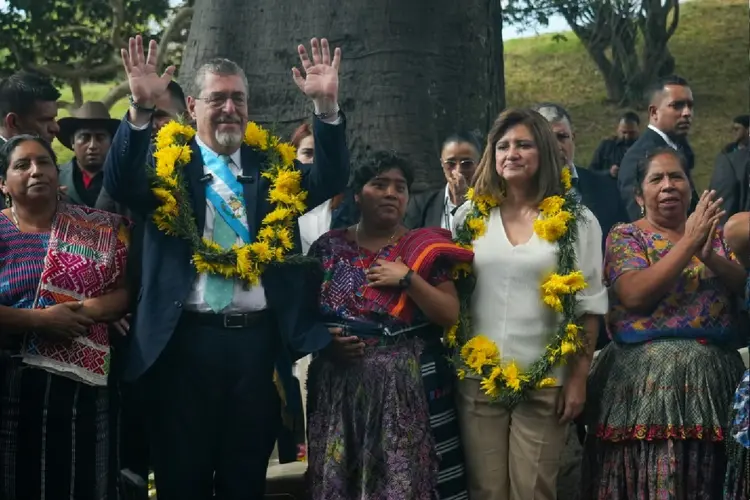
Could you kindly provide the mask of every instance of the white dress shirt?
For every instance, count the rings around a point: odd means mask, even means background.
[[[649,123],[648,128],[655,132],[662,137],[669,147],[673,148],[675,150],[679,151],[679,148],[677,144],[665,134],[665,133],[654,126],[650,124]]]
[[[521,369],[526,369],[542,356],[553,333],[562,317],[542,302],[540,286],[545,276],[557,270],[558,245],[541,239],[534,232],[529,241],[515,246],[511,244],[505,231],[499,208],[491,210],[485,234],[474,242],[475,259],[472,266],[477,279],[471,301],[472,335],[484,335],[497,344],[504,362],[515,360]],[[589,209],[583,208],[578,225],[578,239],[574,247],[579,268],[583,273],[588,286],[578,294],[579,304],[578,315],[589,314],[602,315],[607,312],[608,299],[602,278],[601,228]],[[462,224],[472,204],[468,201],[455,213],[456,225]],[[565,367],[553,369],[552,375],[561,386],[565,379]]]
[[[453,213],[456,209],[456,205],[451,200],[449,185],[446,184],[444,197],[443,212],[443,216],[441,219],[441,228],[448,230],[452,230],[454,217]]]
[[[331,206],[332,200],[330,199],[320,205],[314,208],[298,219],[302,249],[302,253],[306,255],[311,245],[322,235],[330,230],[332,215]]]

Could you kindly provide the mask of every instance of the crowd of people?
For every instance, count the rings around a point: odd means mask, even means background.
[[[0,187],[4,196],[0,220],[0,499],[143,499],[152,469],[159,500],[262,499],[269,459],[276,447],[280,462],[307,461],[306,495],[314,499],[524,500],[557,498],[565,448],[580,446],[580,499],[748,499],[750,495],[750,376],[737,349],[746,344],[750,257],[750,133],[746,114],[734,120],[735,139],[719,153],[710,188],[698,193],[691,177],[696,160],[689,143],[694,101],[689,83],[676,75],[662,79],[648,93],[648,126],[642,131],[637,113],[623,113],[614,138],[602,140],[588,169],[576,165],[574,120],[562,105],[548,102],[501,112],[485,138],[461,131],[445,138],[439,156],[446,184],[412,196],[413,166],[397,152],[377,151],[350,168],[345,115],[338,105],[341,52],[323,39],[298,47],[301,69],[293,68],[293,82],[311,102],[314,116],[285,141],[249,120],[247,77],[238,65],[224,58],[207,61],[195,74],[195,94],[186,96],[173,78],[174,66],[157,73],[157,45],[136,36],[121,53],[130,88],[129,110],[123,119],[112,118],[103,103],[89,102],[57,121],[58,90],[43,76],[23,71],[0,81]],[[75,155],[60,166],[50,143],[56,138]]]

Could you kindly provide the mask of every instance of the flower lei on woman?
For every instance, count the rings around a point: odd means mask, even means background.
[[[549,375],[552,369],[565,363],[584,347],[584,332],[576,317],[576,293],[586,287],[584,276],[577,267],[574,245],[577,238],[577,221],[582,207],[571,189],[571,174],[569,168],[564,168],[561,180],[566,196],[548,196],[539,204],[540,216],[534,223],[534,231],[541,239],[558,244],[558,258],[557,271],[546,277],[540,285],[540,298],[543,303],[560,314],[561,319],[542,356],[524,372],[513,360],[503,360],[497,345],[484,335],[479,335],[469,339],[471,332],[469,309],[474,280],[469,266],[454,270],[461,301],[459,321],[446,332],[446,344],[453,349],[459,379],[469,373],[481,376],[481,388],[490,398],[510,409],[523,400],[530,390],[557,385],[557,381]],[[490,211],[500,203],[492,197],[477,194],[471,189],[466,197],[472,202],[472,208],[461,227],[457,231],[456,243],[467,248],[472,248],[474,242],[485,233]]]
[[[229,278],[238,278],[252,285],[257,284],[266,266],[284,262],[287,252],[293,248],[293,226],[297,217],[305,212],[307,194],[301,187],[302,173],[293,165],[296,154],[294,146],[283,142],[255,123],[249,121],[244,134],[244,144],[265,154],[268,162],[260,175],[270,181],[269,200],[275,207],[263,220],[255,241],[226,249],[199,235],[188,193],[183,180],[183,168],[190,162],[192,153],[189,143],[197,132],[192,127],[173,121],[160,129],[157,135],[154,155],[156,162],[151,190],[161,203],[153,213],[153,221],[159,229],[167,234],[189,240],[193,249],[192,262],[199,273],[217,274]]]

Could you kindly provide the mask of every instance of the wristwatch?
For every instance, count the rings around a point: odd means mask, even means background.
[[[410,269],[406,274],[406,275],[399,280],[399,285],[400,287],[405,289],[410,287],[411,286],[412,278],[414,271]]]

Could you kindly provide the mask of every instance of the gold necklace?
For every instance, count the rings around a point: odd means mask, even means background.
[[[12,219],[14,223],[20,231],[20,222],[17,216],[15,205],[11,205],[10,209],[12,217]]]
[[[392,242],[399,230],[398,224],[394,232],[388,240],[380,249],[377,253],[378,255],[382,249],[392,243]],[[359,242],[360,223],[358,222],[355,226],[355,242],[357,246],[361,248],[360,241]]]

